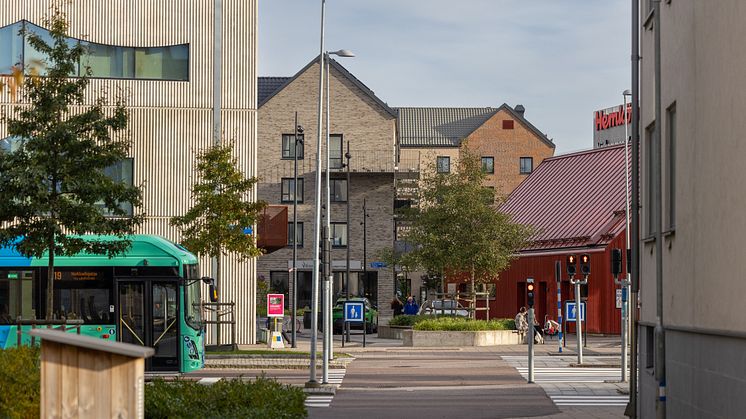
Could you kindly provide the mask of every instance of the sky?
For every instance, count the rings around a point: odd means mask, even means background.
[[[326,0],[325,50],[350,49],[357,57],[338,59],[348,70],[375,92],[378,97],[392,107],[416,106],[427,107],[498,107],[503,104],[525,106],[527,119],[551,138],[556,145],[555,155],[592,148],[593,111],[622,104],[622,92],[630,86],[630,0]],[[259,0],[259,76],[292,76],[319,53],[321,0]]]

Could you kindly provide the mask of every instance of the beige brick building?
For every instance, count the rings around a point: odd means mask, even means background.
[[[331,205],[333,290],[335,297],[344,293],[347,247],[350,251],[350,295],[366,295],[379,308],[381,318],[391,317],[389,302],[393,294],[393,274],[391,268],[373,268],[371,264],[382,249],[392,247],[394,239],[393,209],[396,138],[396,113],[377,97],[363,84],[338,63],[331,59],[330,102]],[[298,231],[298,308],[310,307],[311,299],[315,194],[318,88],[318,59],[314,59],[293,77],[260,77],[258,146],[259,197],[271,204],[287,205],[289,209],[289,240],[293,238],[292,230],[294,166],[293,150],[295,115],[304,129],[304,144],[298,150],[298,203],[297,207]],[[292,277],[289,273],[292,262],[292,245],[259,258],[257,269],[259,276],[269,281],[272,289],[293,296]],[[351,153],[349,192],[348,196],[344,153],[348,144]],[[347,203],[350,207],[350,221],[347,225]],[[367,216],[363,225],[364,205]],[[326,190],[325,180],[321,190]]]

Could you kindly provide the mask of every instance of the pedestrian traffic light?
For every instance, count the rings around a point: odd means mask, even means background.
[[[529,308],[533,308],[534,304],[534,290],[535,284],[533,283],[533,279],[529,279],[531,280],[527,283],[527,303],[529,307]]]
[[[590,274],[591,273],[590,262],[590,257],[588,254],[584,254],[580,256],[580,270],[582,275],[586,276]]]
[[[622,268],[622,253],[621,249],[616,248],[611,250],[611,271],[612,275],[616,278],[621,274]]]
[[[567,274],[571,277],[575,275],[576,273],[577,257],[574,255],[568,255],[566,261],[566,268]]]

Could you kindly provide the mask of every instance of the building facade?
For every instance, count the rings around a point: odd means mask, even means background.
[[[663,384],[667,417],[742,417],[746,408],[746,372],[744,358],[746,351],[746,326],[740,310],[746,288],[740,263],[743,259],[742,242],[746,229],[743,209],[746,205],[746,185],[738,179],[746,168],[743,160],[746,101],[746,91],[740,87],[746,85],[746,52],[742,41],[746,35],[746,4],[739,0],[718,1],[717,5],[694,0],[660,1],[660,16],[655,16],[654,1],[643,1],[640,30],[641,50],[640,138],[641,164],[640,254],[639,395],[640,418],[655,417],[659,384]],[[656,30],[660,35],[660,110],[656,113]],[[659,313],[664,332],[665,356],[657,359],[655,325]],[[661,164],[661,188],[655,180],[655,167]],[[665,369],[664,383],[654,374],[657,366]],[[660,260],[662,287],[658,290],[656,272]],[[659,233],[655,221],[659,215],[662,226]],[[657,147],[661,147],[660,162],[655,158]],[[663,309],[658,310],[658,295]]]
[[[378,307],[381,320],[391,316],[389,303],[393,295],[393,269],[378,263],[381,252],[392,247],[394,231],[393,218],[395,160],[396,140],[396,113],[377,97],[374,93],[336,61],[330,60],[329,100],[330,104],[330,190],[333,287],[333,297],[345,296],[349,288],[350,296],[366,296]],[[289,294],[287,305],[295,292],[292,285],[292,239],[297,240],[298,308],[311,307],[316,170],[319,66],[317,57],[292,77],[260,77],[259,82],[261,94],[259,109],[259,198],[272,204],[288,205],[288,234],[290,246],[259,258],[258,271],[274,291]],[[293,154],[296,112],[298,124],[303,127],[303,144],[297,148],[297,210],[298,232],[293,235],[294,169],[295,159]],[[322,203],[326,202],[326,170],[322,169]],[[348,250],[350,257],[350,279],[346,278]],[[322,145],[322,161],[326,160],[326,146]],[[346,154],[349,146],[349,182]],[[327,132],[322,127],[324,144]]]
[[[85,59],[93,72],[86,100],[91,101],[105,92],[122,92],[129,115],[128,131],[132,140],[131,157],[116,170],[121,180],[144,186],[143,211],[147,217],[137,233],[157,234],[175,242],[180,240],[179,233],[168,224],[171,217],[184,214],[192,204],[191,187],[196,179],[196,153],[214,144],[214,121],[218,121],[222,138],[234,141],[238,166],[248,176],[256,176],[257,93],[256,89],[257,33],[257,1],[222,0],[222,54],[219,58],[221,72],[218,85],[213,73],[214,42],[214,2],[210,0],[172,0],[156,2],[145,0],[116,0],[104,2],[93,0],[75,0],[71,2],[57,2],[50,0],[2,0],[0,10],[0,73],[7,73],[10,66],[39,57],[38,52],[14,39],[22,25],[43,35],[43,22],[53,4],[59,4],[69,20],[69,34],[73,42],[87,42],[91,50]],[[229,256],[224,258],[221,282],[221,301],[236,303],[237,339],[239,344],[255,343],[255,261],[239,262]],[[4,113],[11,107],[11,99],[6,91],[0,94],[0,110]],[[201,275],[212,276],[210,261],[204,257],[201,261]],[[0,139],[7,136],[6,127],[0,124]],[[231,336],[226,327],[222,336]]]

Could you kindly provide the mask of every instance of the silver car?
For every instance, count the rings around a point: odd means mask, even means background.
[[[425,302],[421,307],[419,311],[419,315],[446,315],[468,317],[469,313],[467,309],[461,305],[458,301],[447,299],[445,300],[430,300]]]

